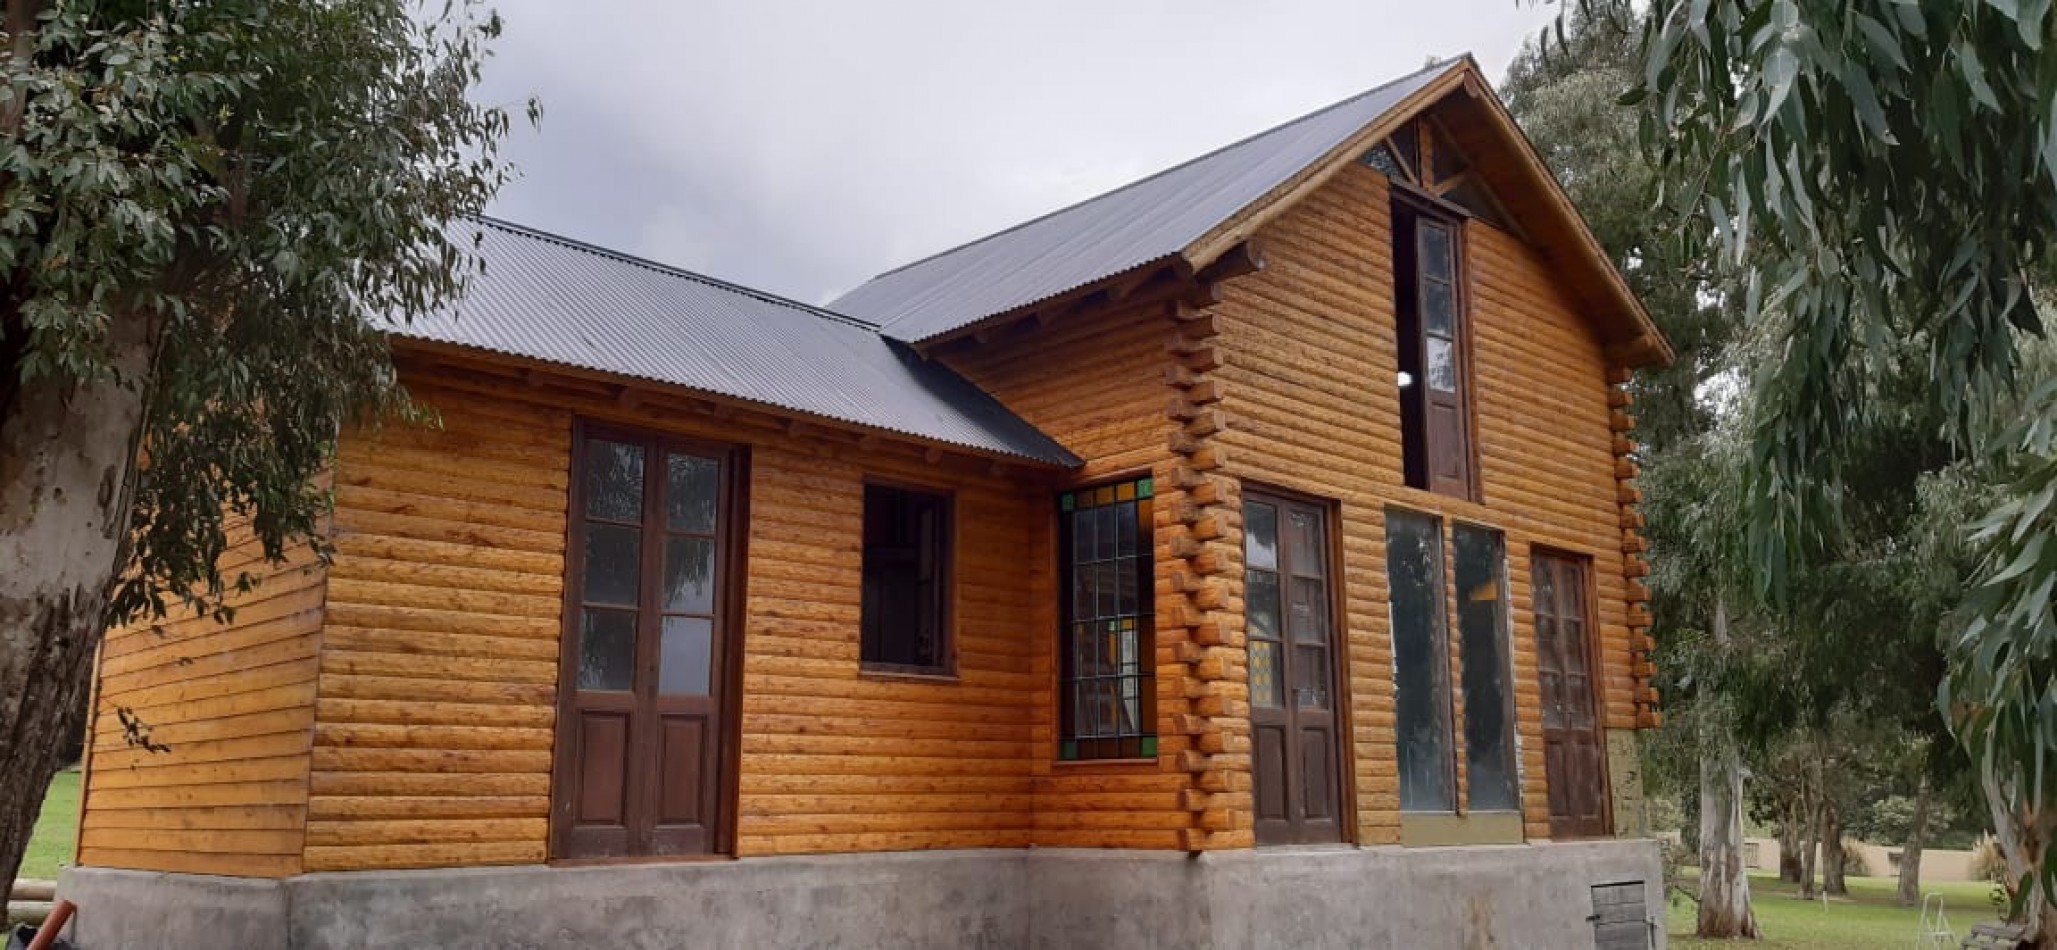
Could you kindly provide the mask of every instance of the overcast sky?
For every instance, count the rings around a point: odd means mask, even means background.
[[[1033,3],[986,0],[496,0],[507,25],[480,96],[514,110],[532,93],[544,103],[541,128],[519,124],[505,151],[523,172],[490,209],[496,216],[800,299],[822,303],[876,273],[1107,190],[1417,69],[1429,59],[1471,52],[1497,81],[1523,41],[1555,17],[1557,7],[1518,0],[1327,0],[1039,0]]]

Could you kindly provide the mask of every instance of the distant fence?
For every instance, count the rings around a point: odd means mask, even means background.
[[[1972,871],[1974,852],[1969,850],[1923,849],[1921,860],[1921,879],[1926,882],[1957,881],[1970,881],[1979,879]],[[1901,847],[1859,843],[1851,850],[1863,852],[1864,860],[1861,865],[1853,861],[1848,873],[1860,874],[1868,870],[1883,876],[1897,876],[1903,851]],[[1744,863],[1752,869],[1777,871],[1782,848],[1776,838],[1750,838],[1745,840]]]

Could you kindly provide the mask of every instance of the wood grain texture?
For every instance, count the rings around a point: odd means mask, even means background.
[[[1526,832],[1533,838],[1549,834],[1528,577],[1530,548],[1543,546],[1592,557],[1603,718],[1609,727],[1634,728],[1635,721],[1607,363],[1600,340],[1553,278],[1545,259],[1511,235],[1476,221],[1466,227],[1477,450],[1481,504],[1407,488],[1402,473],[1389,199],[1384,177],[1368,168],[1349,168],[1265,228],[1260,238],[1269,265],[1264,272],[1226,283],[1220,305],[1225,366],[1218,371],[1229,428],[1213,437],[1231,449],[1228,471],[1245,482],[1277,486],[1339,501],[1346,590],[1347,656],[1358,839],[1363,844],[1396,843],[1399,829],[1390,631],[1385,589],[1384,512],[1391,505],[1502,530],[1506,534],[1514,642],[1513,668]],[[1460,727],[1456,760],[1464,760]]]
[[[547,835],[549,772],[555,715],[572,413],[543,403],[486,399],[435,386],[432,379],[407,378],[414,396],[440,413],[440,429],[391,425],[379,431],[346,433],[337,465],[336,555],[330,578],[315,719],[305,866],[313,871],[541,861]]]
[[[79,839],[81,865],[253,877],[285,877],[301,870],[324,569],[304,546],[291,550],[286,561],[273,565],[243,521],[230,520],[227,547],[217,563],[229,583],[246,574],[256,585],[227,599],[234,615],[221,620],[178,613],[109,630],[98,666]]]
[[[1175,327],[1162,302],[1055,319],[1045,326],[1031,321],[1002,339],[954,345],[937,356],[1081,457],[1085,465],[1065,483],[1040,491],[1037,527],[1020,550],[1021,559],[1045,572],[1055,569],[1053,495],[1058,488],[1152,475],[1156,480],[1160,512],[1174,502],[1173,457],[1166,440],[1176,429],[1165,412],[1174,389],[1166,384],[1167,337]],[[1017,619],[1015,636],[1034,647],[1026,701],[1034,728],[1024,761],[1034,778],[1032,843],[1039,846],[1171,849],[1183,847],[1181,832],[1194,821],[1177,797],[1193,783],[1180,762],[1191,741],[1168,725],[1189,710],[1188,685],[1176,653],[1184,628],[1165,629],[1175,617],[1160,586],[1156,643],[1159,755],[1155,761],[1107,763],[1058,763],[1059,606],[1054,593],[1032,600]],[[1096,797],[1111,788],[1139,794],[1113,809]],[[1168,556],[1161,528],[1157,554],[1160,571]]]

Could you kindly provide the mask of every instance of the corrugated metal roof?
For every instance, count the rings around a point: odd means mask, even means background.
[[[1169,259],[1348,140],[1462,61],[1455,60],[1435,65],[1119,189],[965,245],[882,274],[831,303],[830,308],[877,322],[889,337],[918,342],[1143,266]]]
[[[500,221],[480,218],[452,226],[467,246],[476,232],[486,266],[460,301],[446,311],[389,329],[394,334],[691,388],[833,420],[1065,467],[1081,464],[1077,457],[947,367],[921,358],[904,344],[883,337],[875,325],[785,299]]]

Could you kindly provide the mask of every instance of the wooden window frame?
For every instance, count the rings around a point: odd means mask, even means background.
[[[1071,699],[1072,685],[1080,680],[1073,672],[1075,645],[1073,537],[1071,519],[1076,511],[1062,506],[1066,498],[1105,489],[1136,485],[1134,500],[1155,502],[1154,477],[1147,471],[1071,487],[1056,493],[1052,508],[1057,518],[1054,531],[1059,623],[1055,688],[1057,708],[1055,760],[1059,766],[1157,762],[1160,755],[1160,718],[1156,654],[1155,549],[1151,518],[1137,524],[1138,589],[1135,622],[1138,648],[1139,730],[1135,735],[1078,735],[1074,723],[1075,707]],[[1135,754],[1085,754],[1083,743],[1112,741],[1124,747],[1130,739],[1137,743]]]
[[[1416,221],[1407,228],[1416,246],[1403,257],[1413,263],[1414,273],[1405,278],[1413,284],[1412,316],[1399,313],[1401,272],[1399,215],[1389,213],[1394,268],[1395,346],[1413,346],[1416,375],[1413,414],[1419,418],[1408,420],[1408,393],[1401,392],[1403,467],[1408,451],[1406,432],[1411,428],[1420,433],[1415,449],[1425,473],[1417,484],[1411,475],[1402,475],[1409,487],[1476,503],[1484,503],[1477,422],[1478,402],[1472,307],[1472,279],[1468,227],[1475,215],[1409,182],[1391,182],[1389,209],[1406,211]],[[1420,229],[1417,222],[1425,218],[1447,227],[1451,238],[1453,318],[1452,355],[1458,376],[1457,403],[1465,478],[1460,490],[1438,486],[1431,470],[1433,435],[1428,432],[1428,405],[1427,328],[1421,312]],[[1412,341],[1403,341],[1399,329],[1412,325]]]
[[[574,417],[570,428],[559,659],[548,800],[547,863],[554,866],[685,862],[728,859],[736,853],[740,810],[741,722],[748,560],[750,461],[747,446],[685,436],[659,429]],[[709,688],[721,690],[717,711],[722,720],[714,740],[721,744],[710,805],[718,811],[709,829],[706,853],[673,855],[641,854],[567,856],[572,825],[566,806],[574,767],[571,731],[577,728],[575,710],[584,586],[582,558],[586,499],[584,472],[587,443],[595,438],[655,447],[661,455],[674,449],[721,460],[726,486],[717,501],[716,571],[714,616],[720,625],[719,647],[710,658]],[[639,568],[639,587],[662,578],[662,566],[647,559]],[[639,653],[642,630],[637,631]]]
[[[939,663],[934,665],[906,664],[866,659],[862,656],[864,619],[860,594],[860,672],[868,677],[955,681],[958,677],[958,639],[955,631],[957,590],[956,558],[959,548],[956,492],[950,488],[886,479],[866,478],[863,483],[860,505],[868,509],[870,492],[877,489],[940,499],[943,519],[936,555],[941,576],[937,584],[936,601]],[[865,527],[860,525],[860,579],[864,570],[863,561],[869,550],[864,541]]]

